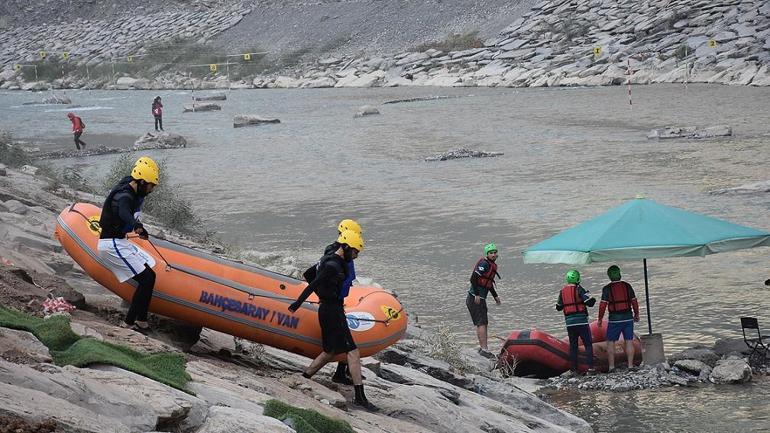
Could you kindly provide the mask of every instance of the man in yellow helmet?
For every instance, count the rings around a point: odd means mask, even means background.
[[[353,385],[348,365],[345,361],[340,361],[332,377],[332,382],[348,385]],[[350,288],[356,276],[354,261],[347,262],[348,271],[347,276],[342,286],[339,297],[343,302],[349,293]],[[362,236],[362,229],[360,225],[357,221],[350,219],[343,219],[338,225],[338,231],[337,236],[341,235],[344,231],[350,230]],[[311,283],[317,274],[318,262],[304,272],[303,276],[308,283]],[[326,247],[324,251],[324,256],[334,253],[340,246],[336,241]]]
[[[360,233],[345,229],[338,237],[336,250],[322,257],[318,265],[316,276],[300,295],[298,299],[288,307],[289,311],[296,312],[311,293],[315,292],[319,299],[318,318],[321,331],[323,350],[302,373],[304,377],[309,378],[339,354],[346,353],[355,392],[353,404],[369,411],[375,411],[379,409],[368,401],[364,393],[359,352],[351,334],[340,295],[349,272],[348,263],[355,260],[364,247],[364,240]]]
[[[152,269],[155,263],[154,259],[125,238],[128,232],[135,232],[140,238],[149,239],[147,231],[138,219],[140,214],[142,204],[146,196],[151,193],[158,183],[159,169],[155,161],[148,157],[142,157],[135,164],[130,175],[123,178],[109,193],[104,203],[100,219],[101,234],[98,244],[99,257],[102,264],[109,268],[121,283],[131,279],[137,282],[137,288],[131,300],[131,304],[122,326],[144,331],[148,329],[147,316],[155,281],[155,273]]]

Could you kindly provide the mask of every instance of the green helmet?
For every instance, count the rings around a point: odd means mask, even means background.
[[[569,270],[566,274],[565,279],[568,284],[577,284],[579,283],[581,278],[580,274],[577,270],[573,269]]]
[[[617,281],[621,280],[621,275],[620,268],[616,265],[611,265],[607,270],[607,274],[611,281]]]
[[[493,251],[497,252],[499,250],[498,249],[495,243],[489,243],[484,246],[484,252],[485,256],[489,254],[489,253]]]

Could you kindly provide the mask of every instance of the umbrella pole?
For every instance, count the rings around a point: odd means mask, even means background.
[[[643,259],[644,269],[645,293],[647,309],[648,329],[649,335],[652,335],[652,331],[650,301],[649,294],[648,279],[647,262],[646,258]]]

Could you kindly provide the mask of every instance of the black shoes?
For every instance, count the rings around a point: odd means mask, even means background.
[[[351,378],[345,375],[333,375],[332,378],[332,382],[345,385],[354,385],[354,384]]]
[[[367,400],[366,399],[360,400],[362,399],[354,399],[352,403],[354,407],[362,409],[371,412],[378,412],[379,408]]]

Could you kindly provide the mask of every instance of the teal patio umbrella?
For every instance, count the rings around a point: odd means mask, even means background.
[[[577,225],[524,250],[524,263],[559,263],[580,265],[598,262],[642,259],[644,264],[645,292],[649,333],[652,334],[647,268],[647,258],[697,256],[762,246],[770,246],[770,233],[735,224],[722,220],[660,204],[648,199],[637,198],[610,210],[604,214]]]

